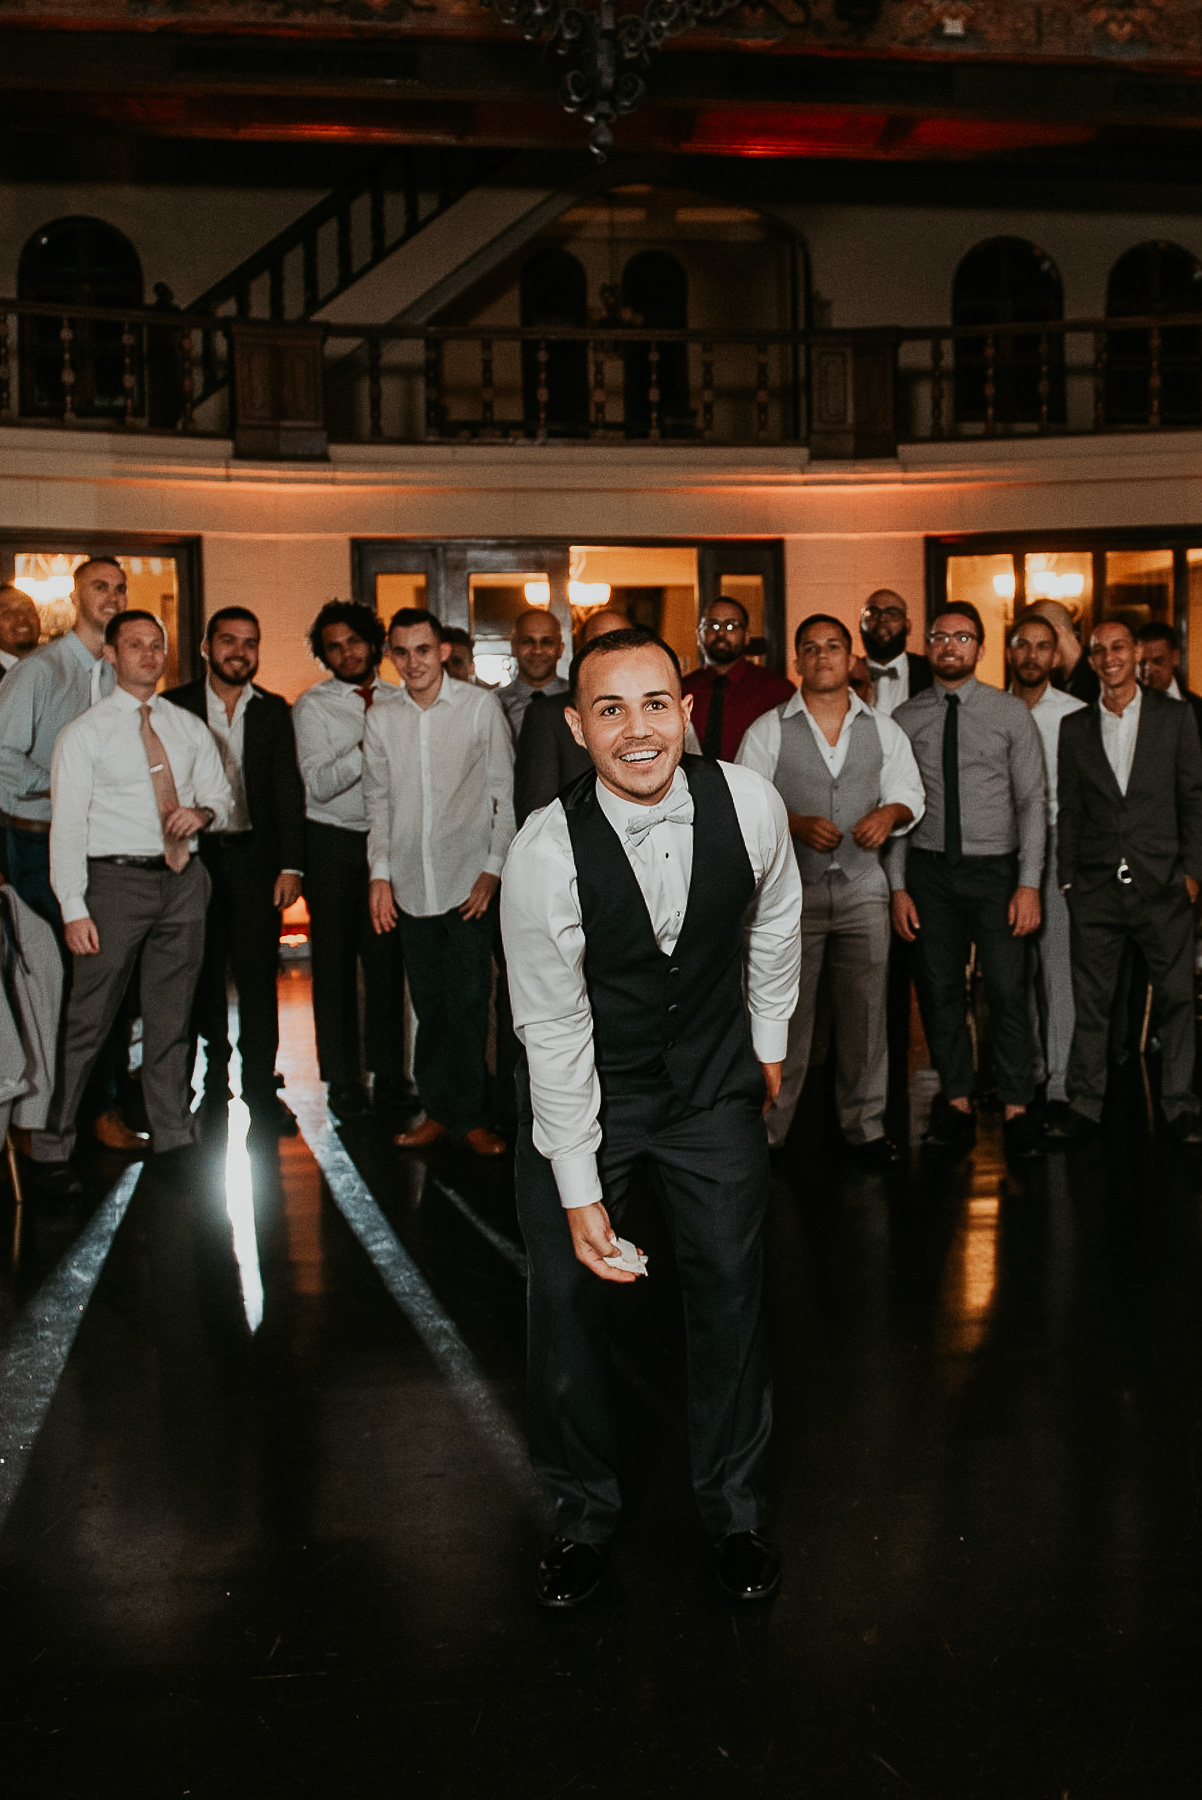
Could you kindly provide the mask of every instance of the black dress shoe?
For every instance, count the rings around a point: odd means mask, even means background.
[[[377,1116],[392,1124],[399,1115],[407,1114],[411,1115],[418,1105],[416,1090],[404,1076],[378,1074],[373,1078],[372,1093],[372,1105]]]
[[[719,1585],[727,1596],[738,1601],[751,1602],[767,1600],[777,1591],[781,1576],[780,1555],[770,1540],[758,1530],[729,1534],[718,1543],[715,1553],[715,1571]]]
[[[976,1141],[976,1117],[971,1110],[966,1112],[951,1105],[940,1093],[934,1099],[927,1128],[923,1135],[922,1143],[935,1147],[952,1147],[965,1150],[972,1148]]]
[[[297,1135],[299,1128],[295,1116],[278,1094],[273,1094],[252,1099],[249,1104],[252,1130],[266,1134],[271,1133],[278,1137],[292,1137]]]
[[[71,1163],[66,1161],[40,1163],[35,1161],[28,1164],[32,1188],[39,1198],[52,1199],[67,1199],[81,1195],[84,1190],[82,1181]]]
[[[1050,1106],[1041,1127],[1046,1141],[1055,1145],[1067,1145],[1084,1141],[1097,1133],[1100,1128],[1098,1123],[1065,1103],[1059,1102]]]
[[[536,1597],[540,1605],[554,1609],[568,1609],[581,1605],[594,1593],[600,1582],[604,1568],[607,1546],[554,1536],[551,1540],[538,1565],[535,1582]]]
[[[1018,1159],[1041,1159],[1046,1153],[1037,1124],[1028,1112],[1015,1115],[1003,1123],[1003,1149],[1007,1157]]]
[[[1202,1145],[1202,1116],[1196,1111],[1186,1111],[1174,1117],[1169,1123],[1169,1128],[1178,1143],[1190,1147]]]
[[[330,1083],[327,1095],[327,1105],[330,1112],[340,1121],[364,1118],[370,1115],[371,1106],[364,1087],[357,1081]]]
[[[848,1144],[847,1148],[857,1161],[867,1167],[883,1171],[897,1169],[904,1163],[904,1157],[901,1148],[884,1135],[864,1143]]]

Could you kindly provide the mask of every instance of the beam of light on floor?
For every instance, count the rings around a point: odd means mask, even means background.
[[[254,1335],[263,1321],[264,1295],[258,1251],[254,1207],[252,1168],[247,1143],[250,1115],[244,1100],[234,1098],[229,1105],[225,1176],[226,1211],[231,1225],[235,1258],[237,1263],[244,1310],[250,1332]]]
[[[0,1351],[0,1393],[4,1401],[0,1417],[0,1524],[1,1528],[18,1490],[89,1301],[142,1170],[140,1163],[127,1168],[106,1196],[75,1243],[25,1309]]]
[[[335,1203],[375,1267],[386,1288],[420,1338],[477,1433],[516,1491],[526,1499],[531,1511],[541,1524],[546,1513],[518,1433],[493,1397],[455,1323],[444,1310],[363,1181],[329,1121],[323,1086],[288,1082],[287,1093],[303,1135],[324,1176]]]

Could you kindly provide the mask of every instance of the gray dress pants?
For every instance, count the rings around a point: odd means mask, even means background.
[[[190,1105],[190,1011],[203,957],[205,914],[211,883],[198,857],[180,873],[90,861],[86,900],[101,943],[98,954],[75,957],[66,1021],[61,1036],[60,1063],[46,1129],[33,1135],[33,1160],[51,1163],[69,1158],[74,1146],[76,1114],[88,1076],[121,1004],[139,949],[142,953],[141,978],[143,1030],[142,1089],[156,1153],[191,1144],[195,1134]]]
[[[780,1093],[766,1117],[769,1147],[779,1148],[788,1134],[808,1071],[819,979],[825,959],[829,962],[836,1062],[836,1106],[841,1129],[849,1144],[865,1144],[883,1136],[888,1081],[887,986],[890,933],[889,899],[884,877],[851,882],[835,871],[819,882],[806,883],[801,921],[802,955],[798,1004],[791,1020]]]

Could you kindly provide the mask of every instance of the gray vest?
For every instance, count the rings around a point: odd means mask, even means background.
[[[833,821],[844,834],[834,853],[816,851],[794,837],[793,843],[803,884],[822,880],[835,866],[853,883],[873,874],[883,879],[879,851],[861,849],[851,836],[852,829],[865,815],[880,806],[880,781],[883,758],[879,734],[871,716],[861,712],[851,722],[846,759],[839,777],[834,779],[817,746],[809,720],[802,711],[785,718],[783,706],[778,710],[781,716],[781,747],[773,779],[790,813],[823,816]]]

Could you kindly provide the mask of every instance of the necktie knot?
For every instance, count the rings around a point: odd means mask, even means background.
[[[691,792],[686,787],[682,792],[659,806],[649,809],[626,823],[625,834],[629,842],[636,847],[641,844],[655,827],[660,824],[691,826],[694,814],[694,806]]]

